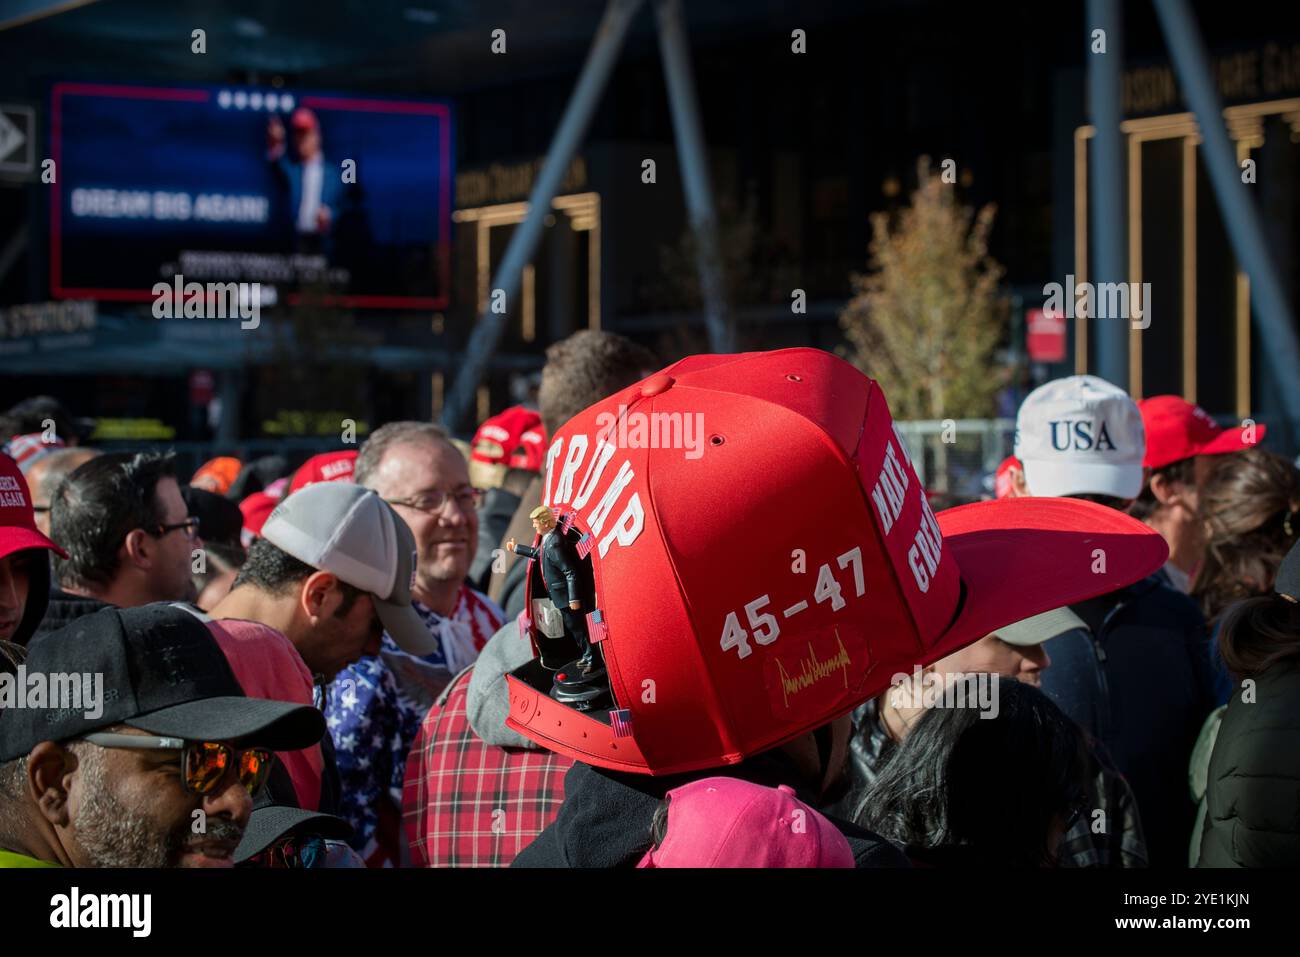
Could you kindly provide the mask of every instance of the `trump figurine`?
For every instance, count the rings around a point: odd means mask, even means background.
[[[578,669],[583,676],[590,675],[601,667],[589,638],[586,623],[586,613],[594,608],[594,590],[589,572],[585,569],[575,547],[558,528],[554,513],[547,506],[539,506],[528,515],[541,539],[536,547],[519,544],[512,538],[505,543],[505,548],[531,561],[537,561],[543,584],[553,605],[559,610],[567,633],[576,641],[579,654]]]

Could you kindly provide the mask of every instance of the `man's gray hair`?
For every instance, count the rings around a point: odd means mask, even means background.
[[[424,443],[433,444],[445,444],[454,449],[450,434],[447,429],[437,423],[418,421],[397,421],[385,424],[370,434],[359,450],[354,469],[353,480],[356,484],[371,488],[370,479],[379,466],[388,450],[395,445]]]
[[[46,465],[44,473],[40,476],[41,488],[39,494],[36,489],[32,490],[33,497],[39,499],[35,504],[48,505],[53,499],[58,486],[69,474],[86,461],[101,454],[100,450],[81,446],[74,446],[55,450],[46,457]]]

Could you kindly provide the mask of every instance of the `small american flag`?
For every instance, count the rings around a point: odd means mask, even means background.
[[[562,534],[567,533],[571,526],[574,518],[574,512],[570,511],[566,511],[559,516],[558,523],[559,530]]]
[[[604,641],[608,636],[608,629],[606,624],[603,619],[603,612],[599,609],[595,609],[587,615],[589,639],[593,644]]]
[[[517,618],[517,622],[519,630],[520,637],[526,640],[529,638],[532,624],[531,619],[526,611],[521,611]]]
[[[632,725],[633,719],[630,709],[614,709],[609,712],[611,727],[616,738],[624,738],[633,736]]]
[[[576,549],[579,557],[583,559],[587,558],[591,551],[594,544],[594,538],[588,533],[584,533],[580,538],[576,545]]]

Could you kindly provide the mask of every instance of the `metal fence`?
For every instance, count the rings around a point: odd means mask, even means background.
[[[924,486],[931,491],[962,498],[980,498],[992,495],[990,478],[1001,461],[1012,452],[1015,424],[1014,419],[968,420],[950,420],[907,420],[894,423],[905,444],[914,466]]]

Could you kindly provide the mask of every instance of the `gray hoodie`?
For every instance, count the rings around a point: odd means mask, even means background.
[[[504,725],[510,709],[506,674],[523,665],[533,657],[531,643],[520,635],[516,621],[509,621],[490,639],[475,662],[466,695],[466,709],[468,722],[476,735],[488,745],[543,750],[538,745]]]

